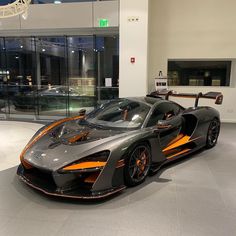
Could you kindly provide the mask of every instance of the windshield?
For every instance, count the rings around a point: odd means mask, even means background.
[[[101,126],[119,128],[130,128],[132,129],[141,127],[150,109],[150,107],[144,103],[127,99],[121,99],[117,100],[114,100],[107,103],[103,105],[88,115],[86,120],[90,123]]]

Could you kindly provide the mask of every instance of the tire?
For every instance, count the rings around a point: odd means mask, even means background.
[[[218,119],[214,119],[210,122],[207,134],[206,144],[206,148],[210,149],[211,148],[215,146],[217,142],[220,130],[220,121]]]
[[[135,186],[143,182],[148,174],[149,170],[150,170],[151,160],[151,154],[149,146],[145,144],[139,144],[131,151],[129,156],[126,160],[126,166],[125,164],[124,174],[125,184],[128,186]]]

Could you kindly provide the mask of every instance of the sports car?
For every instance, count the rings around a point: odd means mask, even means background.
[[[103,198],[118,192],[129,186],[134,186],[143,182],[150,172],[155,172],[167,163],[189,154],[203,147],[211,148],[216,145],[220,129],[220,119],[219,112],[213,108],[205,106],[197,106],[200,98],[214,99],[216,104],[222,104],[223,94],[215,92],[191,94],[176,93],[172,91],[156,91],[145,97],[125,98],[110,101],[102,105],[87,115],[82,111],[78,116],[59,120],[49,124],[39,130],[32,138],[22,152],[20,157],[21,163],[18,168],[17,173],[26,184],[46,194],[61,197],[85,199]],[[172,96],[195,98],[195,105],[187,109],[168,99]]]
[[[45,88],[41,90],[37,90],[35,87],[33,91],[32,91],[25,93],[20,93],[12,97],[12,102],[16,109],[35,109],[35,107],[36,103],[39,109],[39,110],[43,110],[58,109],[65,109],[67,102],[69,96],[70,103],[70,107],[91,106],[95,105],[95,96],[91,96],[83,95],[79,94],[76,89],[70,87],[62,86],[53,86],[50,88]]]

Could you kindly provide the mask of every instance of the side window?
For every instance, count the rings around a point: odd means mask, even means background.
[[[158,120],[163,120],[168,119],[172,117],[177,115],[182,110],[181,107],[174,103],[168,102],[163,102],[156,107],[148,121],[147,127],[155,126],[157,124]]]
[[[175,115],[177,115],[184,110],[182,107],[177,104],[173,103],[171,103],[172,107],[172,111],[173,110]]]
[[[147,126],[148,127],[155,126],[157,124],[158,120],[163,120],[164,118],[164,114],[165,116],[166,110],[167,110],[165,105],[168,105],[163,103],[159,105],[158,105],[153,112],[150,118],[149,119]]]

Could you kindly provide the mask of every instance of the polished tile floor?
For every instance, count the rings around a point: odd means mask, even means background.
[[[71,201],[45,197],[21,183],[15,174],[21,150],[33,134],[42,125],[33,123],[0,121],[0,236],[11,235],[23,236],[41,235],[45,236],[55,235],[59,236],[64,235],[68,236],[73,235],[79,236],[94,235],[125,235],[129,236],[150,235],[166,236],[171,235],[202,236],[200,235],[215,236],[236,236],[236,124],[223,124],[218,145],[213,149],[200,152],[166,167],[153,176],[148,178],[143,185],[125,190],[124,192],[109,200],[102,202],[85,202]]]

